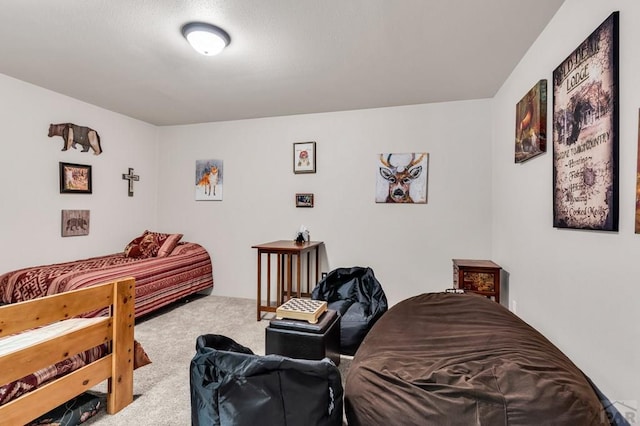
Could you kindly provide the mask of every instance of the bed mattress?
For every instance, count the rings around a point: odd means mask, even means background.
[[[139,317],[188,295],[213,287],[212,266],[211,259],[207,251],[199,244],[188,242],[180,243],[167,257],[137,258],[126,257],[122,252],[69,262],[25,268],[0,275],[0,300],[4,303],[14,303],[86,287],[124,277],[133,277],[136,281],[136,292],[135,317]]]

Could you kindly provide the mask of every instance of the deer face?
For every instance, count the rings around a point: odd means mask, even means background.
[[[404,203],[414,203],[409,192],[411,182],[420,176],[422,170],[422,166],[413,167],[422,161],[423,155],[421,155],[416,161],[415,154],[412,154],[412,161],[406,166],[394,166],[390,163],[391,153],[385,160],[381,154],[381,162],[387,167],[379,167],[380,175],[389,183],[389,193],[387,198],[387,202]]]

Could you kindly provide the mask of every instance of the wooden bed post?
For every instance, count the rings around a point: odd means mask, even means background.
[[[109,382],[109,393],[107,399],[107,413],[112,414],[118,412],[133,401],[134,335],[134,325],[135,279],[127,278],[117,282],[114,288],[113,316],[117,322],[113,327],[112,350],[112,367],[113,375]]]

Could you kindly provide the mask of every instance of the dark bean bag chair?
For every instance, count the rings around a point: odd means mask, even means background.
[[[318,284],[312,291],[312,299],[327,301],[329,309],[336,310],[341,316],[340,328],[341,334],[340,350],[342,354],[354,355],[366,335],[373,325],[388,309],[388,303],[381,285],[375,277],[373,270],[367,267],[353,267],[349,268],[339,268],[332,271],[323,279]]]
[[[276,355],[261,356],[253,354],[251,350],[224,336],[210,334],[198,337],[196,344],[196,353],[190,364],[190,382],[192,425],[209,426],[219,425],[224,426],[284,425],[291,426],[301,425],[341,426],[343,418],[343,390],[339,369],[327,358],[317,361],[294,359]]]

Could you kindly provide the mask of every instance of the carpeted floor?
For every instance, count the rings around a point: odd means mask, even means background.
[[[195,352],[195,341],[199,335],[208,333],[225,335],[250,348],[257,354],[264,355],[265,329],[268,325],[268,320],[255,321],[255,300],[223,297],[209,295],[174,305],[136,323],[135,337],[142,345],[153,363],[134,371],[134,402],[115,415],[109,415],[103,410],[83,424],[104,426],[113,425],[190,425],[189,363]],[[350,363],[350,357],[342,357],[340,365],[343,381]],[[106,392],[106,385],[102,384],[92,390],[101,393]]]

